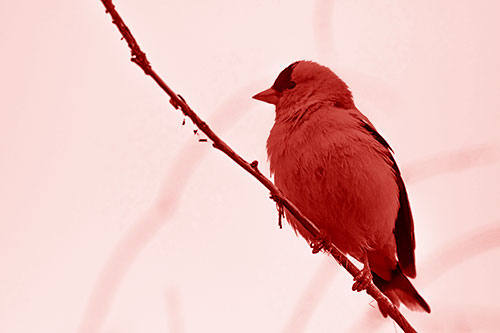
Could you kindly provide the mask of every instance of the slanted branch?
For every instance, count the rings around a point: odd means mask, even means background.
[[[131,51],[131,61],[138,65],[142,69],[146,75],[150,76],[170,98],[171,103],[176,109],[180,109],[212,142],[213,147],[221,151],[258,180],[262,184],[270,191],[271,197],[277,204],[280,223],[283,211],[283,207],[298,220],[304,228],[311,234],[312,238],[317,240],[314,244],[313,251],[318,252],[322,250],[332,255],[338,263],[342,266],[354,277],[358,275],[360,271],[335,245],[320,238],[320,231],[314,223],[303,214],[299,210],[291,201],[287,199],[279,189],[266,177],[259,171],[257,162],[248,163],[212,131],[210,127],[192,110],[184,99],[173,91],[160,77],[153,69],[147,58],[146,54],[141,50],[137,42],[117,11],[111,0],[101,0],[106,9],[106,12],[110,14],[114,23],[127,43]],[[388,314],[405,332],[417,332],[399,311],[383,293],[371,282],[365,291],[375,299],[383,312]]]

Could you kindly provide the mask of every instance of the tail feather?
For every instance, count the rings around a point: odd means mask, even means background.
[[[398,264],[395,270],[392,271],[392,278],[388,281],[381,278],[376,273],[372,272],[373,278],[373,282],[393,303],[397,308],[402,303],[411,310],[418,311],[424,311],[430,314],[431,310],[428,304],[417,291],[408,279],[402,272]],[[382,313],[385,317],[386,313]]]

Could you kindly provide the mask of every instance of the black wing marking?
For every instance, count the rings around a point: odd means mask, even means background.
[[[397,252],[399,263],[404,274],[409,277],[414,278],[416,275],[414,251],[415,249],[414,226],[411,210],[406,189],[400,171],[392,154],[393,151],[385,139],[369,124],[362,120],[362,127],[366,130],[383,146],[388,149],[388,156],[392,162],[392,167],[394,171],[399,191],[399,203],[400,205],[395,224],[394,234],[396,239]]]

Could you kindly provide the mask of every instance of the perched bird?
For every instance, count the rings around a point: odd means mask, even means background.
[[[349,254],[365,265],[356,278],[352,289],[359,291],[365,289],[371,280],[397,307],[401,302],[410,309],[430,312],[430,307],[415,289],[408,279],[416,276],[414,249],[415,245],[413,220],[407,193],[400,171],[392,155],[392,149],[367,118],[356,108],[349,88],[339,77],[328,68],[311,61],[298,61],[291,64],[280,73],[271,88],[257,94],[252,98],[275,105],[275,121],[267,141],[267,151],[271,170],[276,184],[283,192],[319,229],[323,238],[334,244],[345,254]],[[309,242],[315,241],[312,237],[291,214],[286,213],[286,218],[293,228]]]

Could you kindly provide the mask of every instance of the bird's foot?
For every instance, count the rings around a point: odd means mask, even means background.
[[[317,238],[310,242],[310,246],[312,249],[312,253],[315,254],[323,250],[327,250],[330,248],[330,244],[328,240],[327,233],[322,230],[321,230],[318,238]]]
[[[315,239],[317,240],[313,240],[310,244],[311,249],[312,247],[312,253],[315,254],[321,251],[321,250],[325,248],[325,241],[322,239]]]
[[[372,274],[370,269],[369,266],[365,265],[362,270],[358,273],[356,277],[354,277],[354,281],[355,281],[352,287],[352,290],[360,292],[366,289],[372,280]]]

